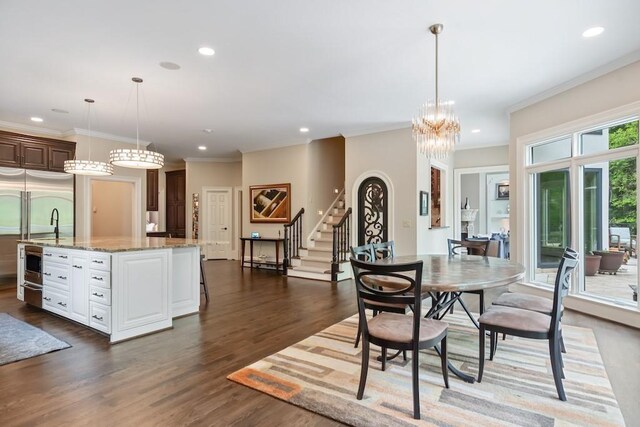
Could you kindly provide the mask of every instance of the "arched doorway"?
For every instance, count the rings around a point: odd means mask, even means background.
[[[387,186],[381,178],[373,176],[365,179],[360,185],[358,189],[358,215],[357,219],[358,239],[358,245],[383,242],[388,241],[388,223],[389,219],[388,210],[388,191]]]

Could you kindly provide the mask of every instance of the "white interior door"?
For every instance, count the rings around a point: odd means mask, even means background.
[[[232,232],[232,219],[231,221],[232,204],[231,189],[222,189],[218,190],[206,190],[206,233],[205,237],[206,245],[206,259],[226,259],[230,257]]]

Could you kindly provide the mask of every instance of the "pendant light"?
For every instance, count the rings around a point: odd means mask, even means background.
[[[128,149],[130,148],[110,150],[110,162],[114,165],[124,167],[140,169],[159,169],[163,167],[164,163],[164,156],[154,151],[140,149],[139,138],[139,85],[144,81],[140,78],[134,76],[132,80],[136,85],[136,149]]]
[[[89,149],[88,160],[78,160],[76,159],[64,161],[64,171],[71,174],[81,175],[104,176],[113,175],[113,166],[109,163],[91,160],[91,147],[92,143],[91,134],[91,106],[95,101],[92,99],[84,99],[85,103],[87,103],[88,115]]]
[[[435,101],[427,101],[419,110],[418,116],[413,119],[412,124],[412,132],[416,143],[420,152],[429,158],[437,158],[441,159],[446,158],[451,151],[453,151],[455,143],[459,142],[460,128],[460,123],[452,108],[453,102],[440,100],[438,90],[438,36],[443,30],[443,24],[435,24],[428,28],[435,37]]]

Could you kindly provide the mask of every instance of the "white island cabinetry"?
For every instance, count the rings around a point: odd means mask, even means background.
[[[109,335],[112,343],[132,338],[172,327],[172,318],[198,312],[200,303],[200,288],[199,273],[200,247],[194,243],[187,243],[182,239],[148,238],[146,244],[137,239],[129,247],[121,241],[111,252],[106,251],[116,244],[112,241],[103,243],[101,250],[82,250],[99,246],[98,242],[73,242],[73,246],[68,242],[60,242],[55,246],[48,242],[30,241],[22,243],[43,245],[43,309],[85,325]]]

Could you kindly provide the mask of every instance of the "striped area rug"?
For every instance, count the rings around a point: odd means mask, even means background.
[[[433,350],[420,351],[420,393],[422,420],[412,419],[411,352],[405,362],[401,357],[387,364],[387,370],[383,372],[375,359],[379,354],[378,347],[371,345],[371,359],[364,400],[356,400],[361,358],[360,348],[353,347],[357,326],[357,316],[353,316],[281,351],[229,375],[229,379],[311,411],[350,425],[363,426],[403,426],[416,424],[446,426],[514,426],[610,426],[625,425],[611,388],[592,330],[583,328],[563,326],[566,346],[564,383],[568,401],[562,402],[557,397],[550,365],[547,342],[508,337],[506,341],[500,341],[494,362],[487,360],[482,383],[467,384],[450,374],[450,389],[444,389],[439,359]],[[456,313],[445,318],[449,325],[449,360],[465,372],[477,377],[478,361],[478,332],[463,313]]]

